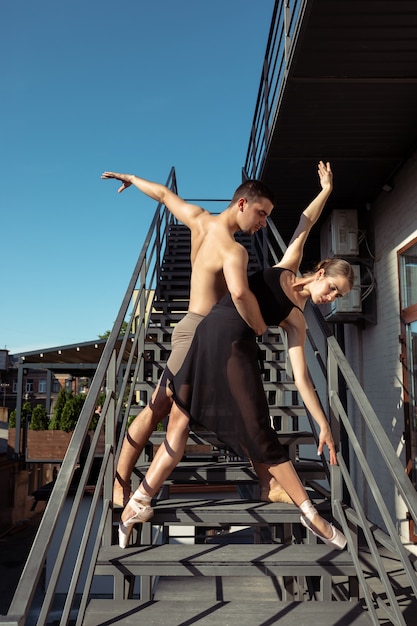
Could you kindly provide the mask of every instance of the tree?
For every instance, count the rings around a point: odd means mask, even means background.
[[[82,394],[78,394],[68,398],[63,408],[60,420],[60,429],[66,432],[70,432],[74,430],[80,414],[83,405],[86,397]]]
[[[53,430],[57,430],[61,429],[60,423],[63,409],[67,401],[72,394],[72,392],[68,392],[62,387],[59,392],[53,411],[52,418],[49,425],[49,429]]]
[[[9,417],[9,428],[15,428],[16,426],[16,409],[15,409],[11,411]]]
[[[23,405],[21,411],[21,422],[20,426],[22,427],[26,425],[30,419],[32,413],[32,409],[29,401],[26,401]],[[9,420],[9,428],[16,428],[16,408],[10,413]]]
[[[125,320],[122,324],[119,336],[124,336],[127,330],[128,322],[126,321]],[[111,331],[110,330],[106,330],[103,334],[99,334],[98,337],[100,339],[107,339],[110,335]]]
[[[48,430],[49,421],[47,412],[44,406],[39,404],[33,408],[30,424],[30,429],[35,430]]]

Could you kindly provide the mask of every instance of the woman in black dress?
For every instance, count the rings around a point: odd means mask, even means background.
[[[341,549],[345,546],[346,540],[342,533],[320,516],[312,504],[294,468],[270,423],[269,411],[258,363],[258,350],[255,334],[238,313],[229,293],[219,302],[199,325],[192,344],[183,365],[173,380],[172,387],[175,401],[172,410],[185,419],[215,432],[220,441],[239,456],[249,457],[259,477],[268,475],[271,490],[284,488],[291,499],[301,510],[301,522],[326,543]],[[349,263],[340,259],[327,259],[321,262],[313,272],[297,277],[306,238],[319,217],[332,188],[332,174],[329,163],[320,162],[318,170],[322,190],[301,215],[298,226],[280,263],[255,273],[249,279],[250,288],[256,296],[266,324],[282,327],[286,332],[288,347],[295,383],[306,407],[320,427],[318,454],[322,454],[325,444],[329,449],[331,464],[336,464],[335,447],[329,424],[324,414],[308,374],[304,350],[306,326],[302,311],[308,299],[318,305],[330,302],[347,294],[353,286],[353,270]],[[149,498],[157,493],[160,487],[182,456],[184,442],[179,442],[169,433],[169,425],[165,445],[160,447],[143,481],[133,497],[136,515],[121,523],[119,528],[120,546],[126,545],[133,524],[139,522],[143,513],[149,514]],[[182,444],[181,456],[177,453]]]

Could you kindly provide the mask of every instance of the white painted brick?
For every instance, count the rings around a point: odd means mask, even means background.
[[[371,209],[371,221],[374,225],[375,257],[375,275],[377,286],[377,325],[368,324],[364,330],[360,331],[351,325],[346,325],[347,349],[346,354],[362,385],[386,433],[405,464],[402,436],[404,429],[404,414],[402,400],[402,371],[399,359],[400,351],[399,337],[401,330],[400,321],[398,268],[397,261],[397,251],[417,236],[417,152],[405,165],[395,178],[393,191],[387,193],[382,191]],[[363,426],[359,417],[354,415],[355,430],[370,463],[373,475],[378,477],[378,482],[391,513],[395,517],[404,514],[396,499],[395,488],[378,452],[364,434]],[[381,523],[371,496],[365,488],[363,494],[364,505],[370,518],[377,523]],[[357,478],[357,488],[362,489],[362,478],[355,467],[353,472]]]

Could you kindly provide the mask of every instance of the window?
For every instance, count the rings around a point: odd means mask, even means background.
[[[40,380],[39,381],[38,388],[38,392],[41,393],[46,393],[46,379],[42,379]]]
[[[398,252],[399,269],[401,324],[401,356],[403,379],[405,434],[406,464],[408,474],[413,483],[417,488],[417,242],[415,241]],[[415,524],[417,520],[413,520],[410,524],[410,537],[411,541],[417,541],[417,536]]]
[[[406,309],[413,305],[417,305],[417,242],[400,255],[400,277],[401,299],[401,308]]]
[[[27,379],[25,386],[25,392],[28,393],[32,393],[33,391],[33,379]]]

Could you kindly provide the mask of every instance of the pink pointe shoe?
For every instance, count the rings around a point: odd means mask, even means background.
[[[342,532],[335,528],[333,524],[329,524],[332,530],[332,537],[327,538],[318,533],[317,530],[312,527],[312,520],[317,511],[311,501],[307,500],[300,505],[300,508],[303,514],[300,517],[301,524],[327,545],[336,549],[342,550],[345,548],[347,541]]]
[[[124,522],[120,521],[118,529],[119,547],[122,548],[126,548],[134,525],[138,523],[146,522],[152,518],[154,514],[153,508],[146,502],[132,497],[127,504],[135,511],[135,514]]]
[[[337,549],[342,550],[345,548],[347,541],[345,537],[342,532],[335,528],[333,524],[330,524],[333,532],[331,537],[327,538],[321,535],[311,527],[311,523],[308,519],[301,515],[300,520],[302,524],[306,528],[327,545]]]

